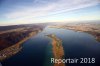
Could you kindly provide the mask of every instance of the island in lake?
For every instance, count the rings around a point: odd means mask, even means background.
[[[51,34],[47,35],[47,36],[52,39],[52,51],[55,59],[63,59],[64,57],[64,50],[62,44],[62,40],[57,37],[57,36],[53,34]],[[64,65],[66,64],[62,63],[57,64],[59,63],[54,63],[54,66],[66,66]]]

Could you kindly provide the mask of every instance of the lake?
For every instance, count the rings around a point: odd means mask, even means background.
[[[20,52],[6,60],[0,63],[4,66],[52,66],[54,65],[50,63],[50,58],[53,57],[52,52],[51,39],[46,36],[48,34],[54,34],[59,38],[62,40],[63,48],[64,48],[65,58],[94,58],[96,59],[96,63],[94,64],[79,64],[81,63],[75,64],[65,64],[68,66],[97,66],[98,63],[99,65],[100,57],[100,42],[97,42],[93,36],[87,33],[82,32],[78,32],[71,30],[64,29],[60,29],[54,28],[46,27],[43,31],[39,33],[35,36],[32,37],[28,40],[22,44],[22,50]]]

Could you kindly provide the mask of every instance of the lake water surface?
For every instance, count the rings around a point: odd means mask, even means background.
[[[97,66],[98,63],[99,65],[100,57],[100,43],[96,41],[94,37],[91,35],[87,33],[80,32],[76,32],[72,30],[62,29],[52,28],[46,27],[43,31],[39,33],[35,36],[34,36],[22,44],[23,49],[18,53],[10,58],[2,62],[2,65],[5,66],[53,66],[53,64],[50,64],[50,58],[53,57],[52,52],[52,47],[50,41],[51,43],[51,39],[44,35],[51,34],[55,34],[58,38],[62,39],[63,46],[65,55],[65,58],[96,58],[96,63],[94,64],[65,64],[68,66]]]

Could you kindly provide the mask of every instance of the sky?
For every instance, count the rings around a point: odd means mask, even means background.
[[[77,21],[96,20],[100,20],[100,0],[0,0],[0,26],[7,25],[25,24],[36,23],[40,23],[55,22],[70,22]]]

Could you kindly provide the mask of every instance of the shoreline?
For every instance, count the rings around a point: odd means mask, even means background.
[[[31,32],[28,37],[27,37],[23,39],[17,43],[11,46],[4,49],[0,51],[0,61],[2,61],[16,54],[20,51],[21,51],[22,47],[21,48],[22,43],[23,43],[29,39],[33,36],[34,36],[38,33],[36,32]],[[39,32],[39,31],[38,30],[38,32]]]
[[[50,26],[50,28],[52,28],[63,29],[74,30],[76,32],[82,32],[87,33],[93,36],[94,37],[96,41],[100,42],[100,37],[95,35],[97,34],[97,32],[89,31],[79,30],[74,28],[74,29],[69,27],[57,26]],[[99,33],[98,32],[98,34],[99,34]]]

